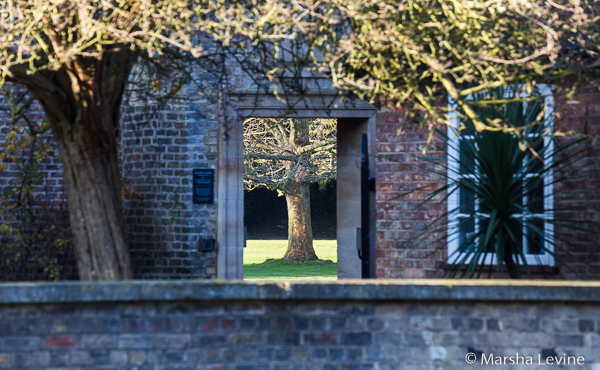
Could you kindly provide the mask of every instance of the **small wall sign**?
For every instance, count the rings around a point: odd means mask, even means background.
[[[214,196],[214,169],[193,169],[193,204],[213,204]]]
[[[214,251],[215,249],[215,239],[200,239],[199,242],[199,252],[207,252]]]

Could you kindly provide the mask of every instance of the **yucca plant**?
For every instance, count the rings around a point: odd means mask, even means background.
[[[552,117],[551,106],[544,103],[544,97],[519,102],[512,99],[519,90],[503,88],[473,99],[494,100],[499,103],[479,105],[478,115],[504,130],[478,132],[467,122],[461,125],[462,130],[437,131],[437,137],[448,146],[448,161],[435,157],[420,157],[419,168],[441,175],[447,184],[430,193],[424,202],[430,202],[445,194],[442,199],[449,205],[446,213],[425,228],[423,235],[439,232],[450,247],[445,263],[447,277],[475,278],[485,276],[504,276],[505,271],[510,278],[522,278],[522,270],[531,278],[531,264],[543,266],[542,262],[553,258],[554,262],[569,267],[557,252],[573,255],[562,246],[576,239],[579,232],[591,230],[585,224],[564,216],[575,209],[554,207],[552,187],[557,183],[570,178],[585,165],[582,160],[584,138],[575,138],[565,145],[557,145],[552,136]],[[567,233],[558,234],[553,231],[558,227]]]

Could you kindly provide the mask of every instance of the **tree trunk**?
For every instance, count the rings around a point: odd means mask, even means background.
[[[310,208],[310,198],[309,183],[297,182],[288,187],[285,195],[287,204],[288,216],[288,248],[283,258],[302,262],[308,260],[317,260],[318,258],[314,252]]]
[[[79,58],[69,62],[57,71],[44,71],[31,75],[15,73],[14,81],[25,84],[41,103],[48,118],[63,163],[64,179],[69,202],[70,222],[80,280],[120,280],[133,278],[127,241],[122,201],[116,131],[118,127],[120,106],[126,83],[137,54],[126,48],[116,48],[106,51],[101,60],[90,58]]]
[[[125,226],[120,185],[119,162],[115,135],[99,140],[84,134],[74,134],[62,138],[59,144],[64,171],[64,180],[68,195],[71,227],[80,280],[113,280],[132,279],[132,275]],[[88,117],[83,118],[87,126],[99,126],[98,112],[92,110],[82,113]],[[68,122],[57,122],[52,127],[70,125]]]

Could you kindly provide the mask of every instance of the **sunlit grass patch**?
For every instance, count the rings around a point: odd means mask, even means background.
[[[308,261],[301,263],[282,259],[287,247],[287,240],[247,240],[247,246],[244,250],[244,279],[250,280],[255,279],[271,279],[275,280],[279,279],[324,280],[332,280],[337,279],[337,240],[316,240],[313,245],[316,253],[320,260],[318,261]]]

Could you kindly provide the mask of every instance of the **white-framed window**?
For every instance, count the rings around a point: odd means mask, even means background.
[[[447,131],[448,138],[447,161],[447,175],[450,194],[447,199],[448,215],[448,263],[469,263],[473,257],[469,252],[469,243],[473,240],[477,241],[490,215],[480,210],[481,203],[476,194],[456,184],[468,181],[472,184],[478,184],[478,163],[473,163],[476,156],[468,155],[469,150],[478,150],[474,138],[475,132],[473,127],[466,122],[462,122],[463,129],[459,132],[461,120],[456,102],[449,96],[450,122]],[[553,247],[554,225],[549,221],[553,216],[553,175],[551,170],[553,147],[553,140],[547,132],[553,130],[554,104],[551,85],[538,84],[529,95],[524,87],[516,89],[505,89],[504,94],[506,99],[514,98],[516,94],[524,98],[540,96],[535,109],[541,109],[538,116],[543,115],[542,125],[537,129],[528,131],[527,135],[531,140],[536,134],[539,138],[539,145],[543,145],[547,154],[539,163],[541,170],[524,173],[522,183],[536,183],[534,191],[529,188],[527,193],[523,192],[522,203],[523,212],[514,214],[513,218],[528,218],[528,224],[535,224],[534,229],[523,224],[520,237],[523,241],[522,248],[528,265],[537,265],[554,266]],[[492,265],[498,263],[495,253],[489,253],[479,259],[478,264]],[[524,111],[531,102],[525,101],[511,104],[521,104]],[[469,94],[467,100],[476,98]],[[519,264],[523,264],[521,257],[519,257]],[[541,178],[533,181],[536,177]]]

